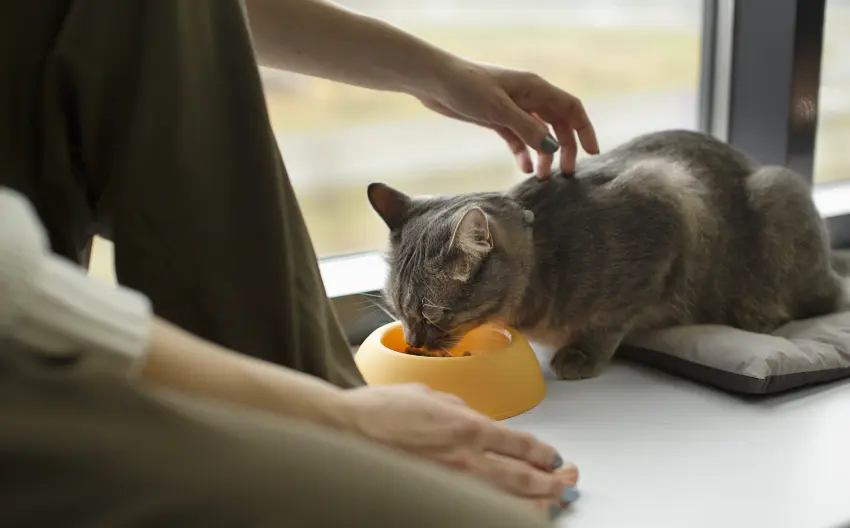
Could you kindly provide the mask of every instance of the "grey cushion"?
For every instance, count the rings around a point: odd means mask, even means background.
[[[644,363],[733,392],[756,394],[773,393],[850,376],[850,311],[831,315],[789,323],[770,335],[752,333],[724,326],[708,325],[678,327],[631,336],[618,352],[621,357]]]

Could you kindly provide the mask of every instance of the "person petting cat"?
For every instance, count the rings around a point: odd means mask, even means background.
[[[0,233],[0,464],[3,489],[0,526],[171,526],[188,527],[327,526],[546,527],[577,495],[578,470],[546,442],[495,423],[452,396],[420,386],[366,387],[324,288],[314,249],[270,124],[258,65],[406,95],[445,116],[490,128],[506,142],[523,170],[532,173],[531,149],[541,154],[537,173],[545,177],[559,148],[562,166],[574,164],[578,142],[591,153],[598,151],[594,132],[579,99],[530,72],[475,62],[436,47],[385,22],[322,0],[22,0],[0,3],[6,45],[0,55]],[[97,283],[83,271],[95,233],[113,240],[118,288]]]

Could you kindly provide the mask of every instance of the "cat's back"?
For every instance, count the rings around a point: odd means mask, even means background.
[[[599,214],[614,215],[622,221],[650,210],[674,212],[694,229],[701,225],[707,230],[720,227],[714,224],[741,215],[733,213],[747,208],[746,180],[759,166],[757,162],[708,134],[684,130],[669,130],[645,134],[599,155],[580,160],[573,174],[556,174],[543,183],[532,177],[515,186],[508,194],[539,214],[563,221],[565,216],[593,214],[598,220]]]
[[[663,278],[663,286],[638,322],[638,327],[705,322],[727,324],[754,331],[770,331],[789,318],[822,313],[834,306],[840,291],[832,281],[827,256],[828,240],[808,189],[798,174],[780,167],[764,166],[707,134],[672,130],[643,135],[605,153],[580,161],[573,175],[556,174],[544,183],[531,178],[514,188],[511,194],[536,213],[534,233],[541,268],[538,292],[554,291],[569,304],[591,299],[578,307],[558,306],[557,313],[577,314],[602,312],[633,303],[653,278]],[[592,303],[599,299],[611,300],[603,309]]]
[[[600,248],[593,255],[583,257],[585,269],[624,268],[639,262],[647,268],[646,276],[650,276],[676,255],[684,269],[680,274],[696,281],[703,280],[710,272],[710,256],[731,251],[730,237],[742,238],[753,219],[749,210],[746,180],[756,166],[755,162],[710,136],[696,132],[672,130],[646,134],[607,152],[581,161],[572,175],[556,174],[543,183],[532,178],[517,185],[509,194],[536,214],[535,235],[541,246],[550,246],[565,254],[574,255],[592,247]]]
[[[610,177],[622,174],[638,163],[650,160],[680,165],[686,170],[703,179],[712,175],[722,176],[727,181],[740,181],[754,171],[759,165],[755,160],[706,133],[686,130],[665,130],[646,134],[635,138],[599,156],[584,159],[577,166],[575,174],[576,178],[588,178],[601,181],[600,174]]]

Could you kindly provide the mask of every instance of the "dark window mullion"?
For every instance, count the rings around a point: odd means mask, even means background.
[[[734,146],[752,155],[763,163],[781,164],[796,170],[812,181],[815,143],[817,128],[817,108],[820,78],[825,0],[739,0],[734,2],[734,15],[731,48],[731,75],[729,87],[728,128],[725,139]]]

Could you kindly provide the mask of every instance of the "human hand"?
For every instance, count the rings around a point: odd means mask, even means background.
[[[456,59],[443,73],[437,89],[417,96],[426,107],[443,115],[493,129],[504,139],[524,172],[531,173],[534,169],[528,146],[540,153],[536,173],[540,179],[548,179],[553,162],[553,155],[560,148],[560,165],[563,172],[569,173],[574,170],[577,153],[576,134],[583,149],[590,154],[598,154],[599,148],[594,129],[579,99],[553,85],[537,75],[529,72]],[[554,132],[556,139],[549,134],[549,125]]]
[[[349,429],[373,441],[403,450],[453,468],[473,474],[517,496],[528,499],[538,508],[546,510],[551,514],[561,510],[564,503],[574,499],[578,470],[574,465],[564,466],[563,460],[553,448],[529,435],[513,431],[470,409],[460,398],[449,394],[433,391],[422,385],[410,384],[381,387],[366,387],[347,391],[345,407]]]

